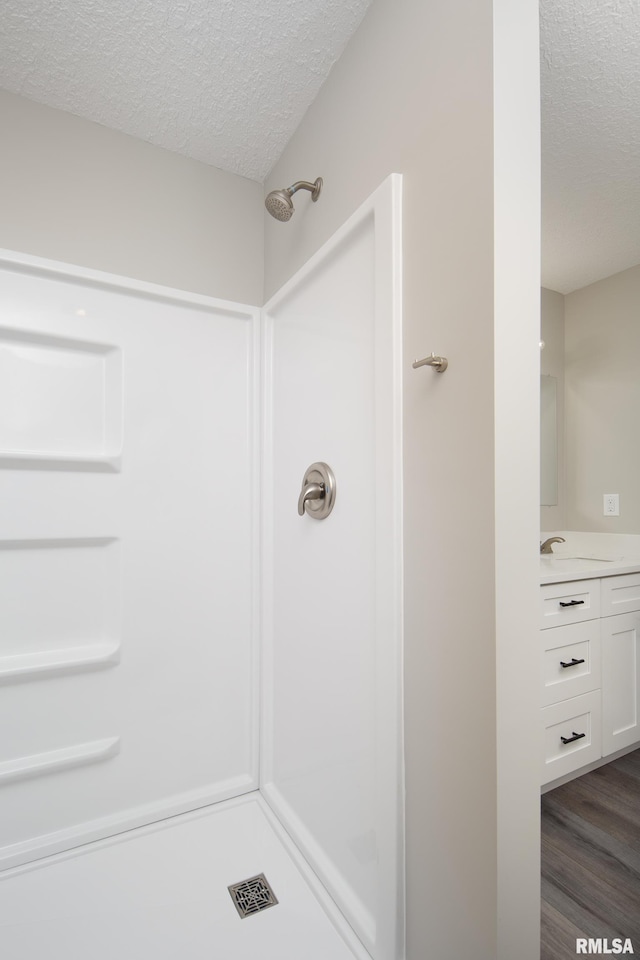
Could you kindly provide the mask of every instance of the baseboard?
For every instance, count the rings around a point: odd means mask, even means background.
[[[636,751],[640,748],[640,743],[637,742],[633,744],[583,766],[574,771],[545,784],[541,788],[541,796],[552,790],[622,757],[629,753]]]

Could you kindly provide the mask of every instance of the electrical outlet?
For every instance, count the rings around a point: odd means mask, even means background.
[[[619,494],[603,494],[603,512],[604,516],[620,516],[619,501]]]

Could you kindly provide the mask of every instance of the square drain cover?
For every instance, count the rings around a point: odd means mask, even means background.
[[[260,874],[245,880],[229,886],[228,889],[240,917],[245,918],[277,904],[278,901],[264,875]]]

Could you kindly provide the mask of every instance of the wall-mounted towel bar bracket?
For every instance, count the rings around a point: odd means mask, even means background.
[[[448,360],[445,358],[431,353],[431,355],[423,359],[414,361],[412,367],[415,369],[419,367],[427,365],[433,367],[437,372],[442,373],[448,368]]]

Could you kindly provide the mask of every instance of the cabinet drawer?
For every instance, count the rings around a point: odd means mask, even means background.
[[[601,616],[606,617],[640,610],[640,574],[636,573],[604,578],[601,582]]]
[[[600,582],[597,578],[593,580],[576,581],[554,584],[545,584],[541,586],[541,625],[542,629],[594,619],[600,617]]]
[[[599,759],[601,755],[601,693],[597,690],[545,707],[541,711],[544,741],[541,784],[545,784],[559,777],[572,772],[584,765]]]
[[[542,660],[543,706],[578,696],[601,687],[601,644],[599,620],[591,620],[580,623],[569,624],[540,632],[543,654]]]

